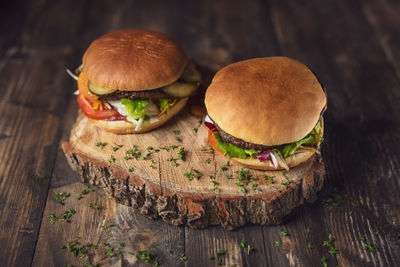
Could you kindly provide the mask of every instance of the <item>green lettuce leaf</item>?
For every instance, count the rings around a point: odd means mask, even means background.
[[[159,106],[161,111],[164,111],[168,109],[174,105],[173,100],[169,99],[160,99],[159,102]]]
[[[296,142],[291,143],[283,145],[280,146],[273,149],[275,151],[281,156],[284,158],[286,158],[293,154],[300,146],[304,144],[307,145],[314,145],[318,148],[319,145],[322,141],[322,127],[321,120],[308,135],[302,139]]]
[[[136,99],[132,100],[124,98],[121,101],[121,102],[125,107],[125,109],[129,116],[137,120],[144,116],[146,116],[145,115],[147,111],[145,107],[146,107],[147,104],[148,106],[149,100]]]
[[[218,133],[213,133],[214,138],[216,139],[218,143],[217,143],[216,147],[220,149],[224,154],[225,155],[229,155],[230,158],[234,157],[243,159],[249,157],[247,156],[251,157],[255,154],[257,154],[261,152],[259,151],[249,150],[240,148],[230,143],[224,142],[221,138]]]

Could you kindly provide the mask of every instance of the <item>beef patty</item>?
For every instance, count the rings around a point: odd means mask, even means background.
[[[99,96],[99,100],[118,100],[124,98],[131,99],[129,100],[136,99],[147,99],[152,98],[150,99],[170,98],[174,98],[160,89],[153,89],[155,90],[137,91],[117,91],[113,93],[107,95]]]
[[[274,147],[251,143],[235,137],[225,132],[213,121],[213,122],[216,127],[221,138],[224,142],[230,143],[238,147],[245,149],[260,151],[264,151],[272,148]]]

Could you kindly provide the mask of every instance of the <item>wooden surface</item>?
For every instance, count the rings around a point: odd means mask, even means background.
[[[100,261],[103,266],[151,266],[129,254],[129,251],[150,249],[161,266],[185,266],[178,256],[185,252],[189,266],[215,266],[216,262],[207,258],[220,250],[226,250],[226,256],[221,257],[226,266],[322,266],[321,258],[325,257],[329,266],[397,266],[400,261],[400,245],[396,236],[400,231],[400,145],[400,36],[400,4],[395,0],[357,1],[182,1],[120,1],[117,5],[111,1],[48,1],[3,1],[0,5],[0,93],[0,222],[0,262],[2,266],[83,266],[90,261],[76,257],[60,246],[75,239],[100,245],[90,258],[91,262],[99,261],[105,249],[104,241],[115,247],[124,242],[123,254]],[[65,75],[65,68],[73,68],[80,64],[81,57],[91,40],[106,32],[129,27],[148,28],[166,33],[182,45],[189,55],[202,65],[202,69],[209,77],[222,66],[238,60],[258,56],[285,55],[302,61],[316,72],[327,91],[329,109],[325,116],[326,138],[321,150],[326,163],[327,183],[315,204],[302,206],[294,211],[281,226],[245,226],[230,232],[220,227],[197,230],[169,225],[159,220],[150,220],[139,214],[128,214],[124,205],[116,204],[96,188],[78,201],[74,196],[86,187],[68,165],[59,145],[67,138],[77,114],[77,105],[74,98],[75,82]],[[58,217],[71,208],[77,210],[70,223],[59,221],[51,225],[47,216],[53,212]],[[323,245],[330,233],[333,237],[333,244],[339,252],[333,256],[328,253],[329,248]],[[63,206],[54,200],[54,194],[65,191],[71,194]],[[375,254],[365,249],[359,237],[376,246]],[[256,249],[249,254],[239,244],[242,239]],[[330,193],[337,193],[342,197],[329,204],[323,201],[334,197]],[[98,211],[87,206],[94,203],[101,207]],[[35,176],[43,174],[47,177],[38,181]],[[103,231],[102,225],[115,225]],[[275,246],[275,241],[283,241],[280,247]],[[288,236],[282,236],[281,231],[286,231]],[[306,248],[309,241],[313,249]]]
[[[318,191],[324,186],[325,171],[321,156],[317,154],[302,164],[287,171],[265,171],[245,169],[231,161],[220,153],[216,153],[207,142],[208,129],[204,124],[203,117],[195,116],[189,112],[190,107],[186,107],[166,125],[149,134],[117,135],[102,130],[93,124],[81,112],[71,132],[69,141],[61,144],[71,168],[80,175],[83,182],[90,185],[95,185],[104,189],[109,197],[122,204],[133,207],[129,212],[136,212],[153,219],[159,218],[176,226],[186,225],[192,228],[202,228],[212,225],[220,225],[230,230],[248,223],[267,225],[281,223],[284,216],[288,215],[293,209],[307,201],[314,202]],[[248,175],[247,180],[238,174],[242,171],[243,175]]]

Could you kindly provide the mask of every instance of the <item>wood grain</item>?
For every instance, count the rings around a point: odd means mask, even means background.
[[[127,252],[132,249],[151,249],[162,266],[185,266],[178,256],[185,252],[190,266],[216,266],[207,257],[217,250],[226,250],[225,265],[248,266],[321,266],[321,257],[326,256],[329,266],[397,266],[400,253],[396,235],[400,233],[398,196],[400,163],[399,132],[399,32],[398,0],[342,1],[180,1],[120,1],[116,3],[102,0],[66,1],[16,1],[3,1],[0,5],[0,157],[0,239],[2,246],[0,260],[1,266],[63,266],[68,263],[78,266],[89,264],[87,260],[81,261],[59,247],[78,235],[83,241],[110,242],[115,245],[122,240],[128,245],[124,255],[101,261],[103,266],[150,266],[140,260],[136,261]],[[160,220],[149,220],[141,215],[127,212],[130,208],[107,199],[99,187],[79,202],[72,197],[85,187],[71,170],[60,148],[61,133],[66,139],[76,118],[77,105],[71,93],[75,90],[75,83],[66,76],[64,70],[80,64],[82,54],[92,40],[104,33],[121,28],[147,28],[163,32],[181,44],[189,56],[198,61],[208,83],[214,73],[223,66],[238,60],[259,56],[286,55],[302,61],[314,70],[327,90],[329,110],[325,116],[326,138],[322,147],[328,181],[315,204],[306,204],[294,210],[281,226],[247,225],[231,232],[217,226],[200,230],[168,225]],[[70,223],[49,224],[48,213],[62,213],[68,206],[76,209],[77,213]],[[333,258],[322,244],[331,232],[339,253]],[[72,194],[63,207],[54,201],[54,193],[64,190]],[[377,253],[366,251],[359,240],[361,235],[376,246]],[[320,202],[329,198],[332,191],[340,194],[343,198],[327,206]],[[256,249],[249,256],[239,244],[244,239]],[[35,174],[46,174],[49,178],[37,184]],[[102,206],[101,210],[93,210],[88,207],[89,200]],[[111,221],[117,226],[104,230],[99,226]],[[90,260],[101,259],[102,247]],[[274,244],[278,239],[283,243],[278,248]],[[169,247],[173,250],[172,256],[165,251]],[[307,242],[312,242],[312,249],[306,248]],[[288,232],[287,237],[280,234],[281,230]]]
[[[213,152],[205,139],[208,129],[194,116],[184,111],[166,125],[148,134],[126,135],[117,135],[103,131],[90,122],[83,114],[79,116],[71,134],[69,143],[63,143],[63,149],[72,168],[80,174],[84,182],[104,188],[110,197],[123,204],[132,206],[147,217],[154,218],[160,217],[165,221],[175,225],[186,225],[196,229],[211,225],[220,224],[229,230],[249,222],[256,224],[277,224],[295,207],[307,201],[315,201],[316,193],[323,187],[324,175],[324,166],[319,155],[287,172],[247,170],[251,181],[244,187],[246,192],[241,192],[241,188],[236,185],[238,174],[241,166],[233,163],[226,168],[228,158]],[[135,158],[128,152],[134,149],[143,154],[148,146],[161,151],[152,153],[147,159]],[[178,158],[177,151],[183,147],[185,151],[183,161]],[[217,190],[211,185],[211,175],[218,184]],[[190,180],[183,175],[189,172],[196,176]],[[275,183],[271,184],[264,176],[273,177]],[[106,143],[106,146],[96,146],[98,142]],[[257,189],[250,189],[253,184],[257,185]],[[282,186],[290,180],[289,186]],[[226,175],[231,175],[232,179],[227,179]],[[192,128],[199,128],[196,133]],[[197,170],[199,174],[194,173],[193,169]],[[179,130],[179,135],[173,132]],[[171,156],[176,162],[171,161]],[[175,145],[176,149],[170,148]]]

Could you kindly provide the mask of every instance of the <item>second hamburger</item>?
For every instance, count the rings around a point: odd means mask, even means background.
[[[272,57],[270,58],[256,58],[231,64],[218,71],[206,92],[205,103],[208,115],[205,123],[209,130],[208,140],[212,147],[217,151],[250,168],[268,170],[281,170],[296,166],[312,158],[315,153],[320,153],[319,149],[323,134],[323,122],[322,115],[326,108],[327,100],[323,88],[311,70],[298,61],[284,57]]]

